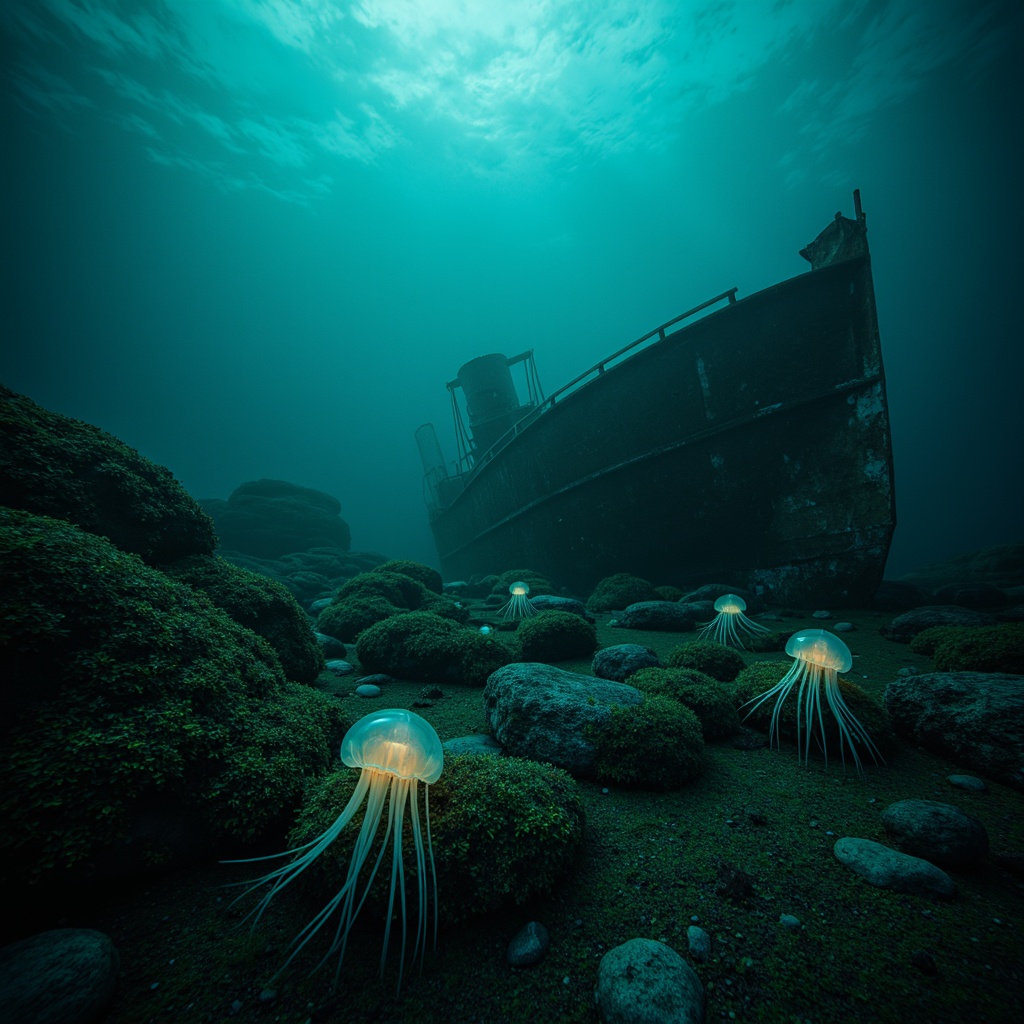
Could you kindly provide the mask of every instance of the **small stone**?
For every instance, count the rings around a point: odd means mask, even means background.
[[[794,930],[800,927],[801,923],[797,917],[789,914],[782,914],[779,919],[779,923],[787,929]]]
[[[355,694],[360,697],[367,698],[372,698],[379,697],[381,693],[380,688],[373,684],[363,684],[355,688]]]
[[[513,967],[526,967],[538,963],[544,956],[550,946],[550,936],[547,928],[540,922],[530,921],[513,938],[509,944],[506,957],[507,963]]]
[[[355,667],[345,660],[337,659],[331,659],[326,661],[325,666],[328,671],[337,676],[343,676],[351,674],[355,672]]]
[[[710,957],[711,941],[709,934],[703,929],[694,925],[687,927],[688,950],[691,956],[696,962],[704,962]]]
[[[946,779],[953,785],[966,790],[977,792],[983,792],[987,791],[987,785],[983,780],[975,776],[959,774],[951,774]]]
[[[849,632],[855,629],[853,623],[846,621],[841,621],[834,624],[833,629],[837,633]]]
[[[816,619],[826,619],[831,618],[831,613],[827,610],[818,610],[812,613],[812,617]]]

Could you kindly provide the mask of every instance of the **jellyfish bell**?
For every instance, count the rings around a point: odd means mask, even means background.
[[[822,668],[838,672],[848,672],[852,666],[852,655],[846,644],[836,635],[828,631],[820,629],[807,629],[793,634],[787,642],[785,648],[786,654]]]
[[[511,584],[509,588],[509,593],[516,597],[524,597],[529,594],[529,587],[525,582],[519,581]]]
[[[396,898],[398,894],[402,932],[401,953],[396,991],[400,990],[406,951],[406,892],[403,865],[402,832],[408,807],[416,865],[419,915],[411,960],[419,955],[421,963],[426,950],[428,894],[426,863],[428,859],[433,882],[434,946],[437,941],[437,881],[430,834],[429,789],[443,771],[443,748],[435,729],[423,717],[405,709],[379,709],[360,719],[346,732],[339,751],[343,764],[361,771],[352,795],[332,825],[320,835],[305,844],[279,854],[227,862],[241,863],[289,857],[290,861],[250,883],[239,898],[271,882],[270,890],[246,919],[253,917],[253,929],[274,896],[294,880],[338,837],[366,803],[343,886],[293,940],[294,950],[275,974],[277,978],[327,921],[340,911],[334,938],[318,967],[338,951],[336,986],[351,929],[365,901],[391,840],[391,882],[380,968],[383,977]],[[357,903],[361,872],[370,859],[387,803],[388,809],[385,835]],[[419,819],[419,783],[424,783],[424,828]]]
[[[718,598],[714,603],[714,610],[717,612],[723,612],[727,614],[738,614],[746,611],[746,602],[739,596],[732,594],[726,594]]]
[[[370,768],[407,780],[417,780],[429,785],[439,779],[443,766],[443,748],[438,735],[429,722],[413,712],[403,709],[381,709],[363,717],[350,728],[343,739],[340,751],[341,761],[349,767]]]

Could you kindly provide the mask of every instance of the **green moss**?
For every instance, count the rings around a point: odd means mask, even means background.
[[[550,765],[512,757],[461,755],[447,758],[440,778],[429,789],[430,828],[438,882],[440,920],[454,924],[546,892],[569,870],[582,843],[585,817],[578,786],[569,774]],[[292,848],[310,841],[332,825],[354,789],[359,772],[348,768],[326,778],[312,791],[289,840]],[[324,899],[343,886],[362,817],[359,813],[307,873],[315,898]],[[417,888],[412,827],[407,816],[404,826],[403,843],[407,893]],[[378,913],[385,907],[390,884],[390,872],[379,871],[370,898]],[[374,842],[383,843],[386,816]]]
[[[659,585],[654,588],[659,600],[678,602],[685,594],[681,587],[670,585]]]
[[[589,611],[598,612],[623,609],[635,602],[659,600],[658,592],[649,581],[624,573],[619,573],[605,578],[598,583],[586,602]]]
[[[468,612],[451,599],[435,592],[413,575],[398,571],[389,571],[382,567],[369,572],[359,574],[341,586],[331,603],[319,613],[316,625],[320,632],[346,642],[354,642],[362,630],[393,615],[406,611],[430,611],[439,616],[461,622],[468,618]],[[410,566],[413,573],[420,563],[401,562],[388,564]],[[416,574],[429,576],[429,567],[421,566],[426,572]]]
[[[700,723],[693,711],[670,697],[649,694],[640,705],[625,707],[613,704],[610,719],[603,726],[587,726],[586,737],[596,746],[595,773],[600,780],[657,789],[676,788],[699,777],[705,769],[704,742]]]
[[[755,710],[744,706],[770,689],[784,677],[793,663],[773,662],[760,662],[745,668],[735,680],[735,698],[743,723],[768,733],[776,699],[768,700]],[[895,737],[890,721],[883,707],[860,686],[841,676],[837,679],[840,692],[847,706],[882,753],[893,748]],[[782,704],[777,721],[777,734],[788,741],[796,742],[797,733],[797,686]],[[823,746],[838,757],[841,736],[831,712],[823,698],[824,732]],[[812,734],[811,750],[819,749]],[[863,760],[864,750],[859,750]],[[815,723],[815,735],[819,729]]]
[[[1013,622],[979,627],[967,627],[942,637],[936,645],[934,655],[934,666],[937,671],[968,671],[1024,674],[1024,623]]]
[[[669,654],[666,660],[667,667],[696,669],[724,682],[732,682],[744,667],[745,663],[741,655],[732,648],[710,641],[696,640],[677,646]]]
[[[521,621],[518,627],[517,634],[521,647],[523,660],[549,662],[588,657],[593,654],[597,646],[597,637],[595,627],[579,615],[561,611],[546,611]]]
[[[398,678],[438,683],[455,683],[482,687],[492,671],[516,659],[516,648],[492,635],[488,636],[431,612],[410,612],[392,616],[365,629],[358,637],[356,648],[360,662],[366,671],[387,673]]]
[[[347,643],[355,642],[362,631],[372,625],[400,612],[400,610],[381,597],[361,597],[355,596],[340,602],[335,602],[323,609],[319,614],[316,621],[316,630],[326,635]]]
[[[429,590],[441,595],[443,588],[443,581],[440,573],[435,569],[423,563],[410,560],[392,560],[379,565],[376,571],[400,573],[417,581]]]
[[[150,462],[129,446],[96,427],[49,411],[0,385],[0,488],[5,506],[72,522],[86,531],[106,538],[123,551],[137,553],[148,565],[166,563],[191,554],[212,554],[216,544],[213,521],[166,468]]]
[[[267,577],[233,565],[218,556],[189,556],[163,568],[166,575],[205,593],[214,605],[223,610],[235,621],[263,637],[276,652],[287,677],[296,682],[313,683],[324,665],[322,652],[310,628],[308,617],[287,588]]]
[[[297,805],[306,780],[326,770],[344,725],[332,701],[307,687],[287,682],[274,652],[262,638],[232,620],[199,591],[173,581],[107,542],[62,521],[0,508],[0,554],[5,570],[0,604],[0,656],[5,666],[0,747],[0,811],[6,824],[0,839],[7,880],[35,880],[89,862],[131,836],[139,815],[160,807],[216,842],[253,839]],[[133,850],[141,860],[165,857],[166,851],[136,836]]]
[[[647,693],[665,696],[677,701],[694,712],[700,722],[705,739],[719,738],[730,735],[738,729],[739,719],[736,709],[733,688],[696,669],[649,667],[640,670],[629,677],[628,682]]]
[[[921,631],[910,641],[909,648],[914,653],[923,655],[932,656],[938,644],[944,640],[959,635],[966,627],[946,625],[930,627]]]

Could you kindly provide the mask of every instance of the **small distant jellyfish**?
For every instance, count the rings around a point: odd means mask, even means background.
[[[817,726],[819,741],[827,767],[828,755],[821,696],[824,689],[826,702],[837,724],[840,736],[840,753],[845,771],[845,746],[849,748],[858,772],[864,773],[856,745],[861,744],[871,755],[876,764],[884,761],[868,733],[846,705],[839,687],[838,673],[849,671],[852,666],[852,654],[843,641],[832,633],[819,629],[805,629],[791,636],[785,647],[786,653],[795,659],[791,668],[776,685],[742,706],[753,705],[745,718],[771,698],[776,698],[769,731],[769,745],[774,737],[778,746],[778,721],[782,705],[795,685],[799,684],[796,716],[798,757],[804,765],[808,765],[811,736]]]
[[[274,883],[250,915],[253,929],[273,897],[296,878],[333,842],[366,802],[366,807],[343,886],[293,940],[293,951],[271,980],[275,980],[340,907],[340,916],[331,945],[318,967],[338,951],[335,987],[339,977],[349,935],[389,844],[392,840],[391,887],[380,966],[383,977],[397,889],[400,899],[402,950],[396,993],[400,990],[406,950],[406,893],[403,866],[402,831],[408,806],[417,871],[419,916],[411,960],[423,959],[427,942],[427,859],[433,880],[434,946],[437,940],[437,883],[430,835],[429,788],[440,776],[443,766],[443,749],[436,731],[423,717],[404,709],[381,709],[359,719],[343,737],[339,756],[345,765],[362,769],[353,794],[333,824],[323,834],[295,849],[278,854],[227,862],[246,863],[292,856],[291,861],[248,884],[240,899],[267,883]],[[388,806],[386,832],[357,904],[360,875],[372,852],[387,802]],[[424,826],[420,822],[418,782],[424,783]]]
[[[524,582],[518,581],[511,584],[509,588],[510,600],[499,610],[503,621],[514,621],[537,614],[537,610],[529,599],[529,586]]]
[[[746,649],[736,628],[750,636],[767,635],[772,631],[745,616],[746,602],[736,594],[725,594],[715,601],[714,608],[717,613],[716,618],[705,624],[699,634],[698,639],[711,639],[719,644]]]
[[[479,631],[481,635],[486,636],[490,635],[492,631],[491,627],[487,625],[483,625],[479,627]]]

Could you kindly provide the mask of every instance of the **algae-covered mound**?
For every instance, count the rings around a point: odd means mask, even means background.
[[[520,904],[532,896],[548,892],[571,865],[583,840],[584,808],[576,781],[561,769],[523,759],[466,754],[447,757],[439,780],[429,787],[430,831],[437,876],[440,921],[450,923],[493,911],[507,903]],[[347,768],[330,775],[317,785],[301,814],[288,844],[292,849],[317,837],[335,821],[351,795],[360,773]],[[318,899],[330,898],[343,886],[362,817],[361,812],[347,825],[306,874]],[[407,815],[404,825],[403,842],[406,892],[417,892],[415,849],[411,823]],[[380,913],[387,905],[391,872],[382,870],[377,872],[370,898]]]
[[[156,465],[113,436],[92,425],[44,410],[25,397],[0,385],[0,500],[5,506],[66,520],[89,532],[106,537],[121,550],[136,553],[149,565],[170,562],[189,554],[211,554],[216,546],[213,521],[164,467]]]
[[[225,611],[232,619],[263,637],[276,652],[288,679],[302,683],[313,683],[324,665],[323,654],[310,626],[309,618],[286,587],[267,577],[236,566],[217,556],[190,556],[162,569],[167,576],[202,591],[215,606]]]
[[[423,611],[460,622],[468,619],[468,612],[458,602],[438,592],[433,585],[436,571],[420,563],[405,561],[393,561],[351,578],[340,587],[329,605],[320,612],[317,618],[317,630],[345,642],[354,642],[364,629],[389,617],[407,611]]]
[[[512,641],[507,642],[493,635],[486,635],[429,611],[415,611],[391,616],[360,632],[356,646],[357,655],[364,670],[370,673],[385,673],[403,679],[413,679],[436,683],[457,683],[477,687],[483,687],[492,672],[516,659],[518,650]]]
[[[624,609],[633,603],[659,600],[659,596],[653,585],[649,581],[624,573],[618,573],[603,579],[597,584],[586,602],[587,609],[593,612],[600,612]]]
[[[0,703],[0,851],[7,883],[59,878],[117,874],[209,854],[255,837],[294,811],[306,780],[327,770],[344,726],[330,699],[310,688],[286,681],[276,656],[266,642],[215,607],[205,595],[144,565],[140,559],[64,521],[0,508],[0,660],[6,668]]]

